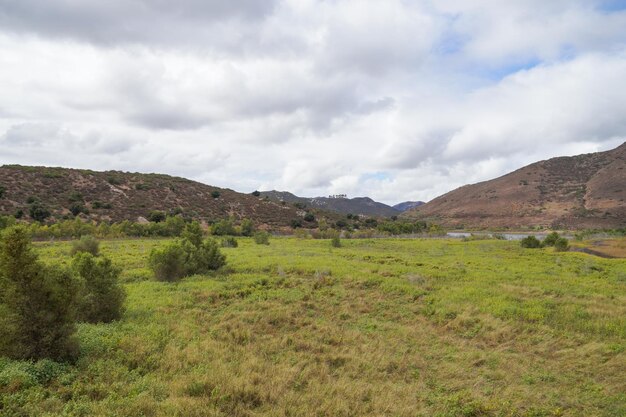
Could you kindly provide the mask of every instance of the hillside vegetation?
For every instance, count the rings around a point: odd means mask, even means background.
[[[114,171],[99,172],[88,170],[4,165],[0,170],[0,214],[49,221],[78,216],[84,219],[103,221],[141,220],[149,217],[151,212],[156,211],[183,215],[197,220],[212,221],[230,217],[236,219],[251,219],[258,225],[267,225],[273,227],[287,227],[295,220],[301,219],[306,214],[291,205],[284,205],[255,196],[207,185],[182,178],[159,174],[145,174]]]
[[[414,217],[432,219],[446,226],[490,228],[499,227],[520,228],[537,226],[570,229],[621,228],[626,227],[626,143],[611,151],[568,157],[561,157],[538,162],[496,179],[462,187],[441,196],[421,206],[409,211],[406,215]]]
[[[4,416],[278,416],[436,416],[440,417],[477,416],[622,416],[626,414],[626,260],[602,259],[579,253],[557,253],[552,248],[524,249],[517,242],[383,239],[341,240],[341,247],[332,247],[329,240],[272,238],[269,245],[256,244],[250,238],[239,238],[239,248],[223,248],[227,263],[226,269],[173,284],[153,281],[147,258],[153,249],[166,247],[168,240],[118,240],[101,242],[101,253],[123,269],[121,279],[127,294],[125,315],[116,323],[79,325],[80,359],[73,365],[48,361],[28,362],[0,360],[0,413]],[[72,243],[38,243],[38,252],[46,263],[69,262]]]

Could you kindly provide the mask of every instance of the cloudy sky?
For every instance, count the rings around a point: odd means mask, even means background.
[[[106,0],[0,0],[0,164],[9,163],[167,173],[245,192],[261,189],[287,190],[306,196],[345,193],[351,196],[368,196],[390,204],[412,199],[427,200],[466,183],[489,179],[540,159],[610,149],[626,141],[626,0]]]

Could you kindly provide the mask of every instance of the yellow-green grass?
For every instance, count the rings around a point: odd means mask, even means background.
[[[153,282],[146,266],[149,251],[165,240],[119,240],[102,242],[102,251],[124,269],[122,279],[128,292],[127,313],[121,322],[105,325],[79,325],[82,358],[75,365],[33,364],[0,360],[0,415],[20,416],[450,416],[626,416],[626,260],[599,258],[584,254],[522,249],[518,243],[492,240],[475,241],[382,239],[370,240],[342,240],[342,248],[332,248],[329,240],[272,239],[269,246],[255,244],[250,239],[239,239],[239,248],[224,249],[229,263],[226,270],[210,276],[194,276],[176,284]],[[69,261],[69,243],[37,244],[45,262]]]

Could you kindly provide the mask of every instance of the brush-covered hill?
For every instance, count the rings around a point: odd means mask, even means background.
[[[444,225],[471,228],[509,227],[509,228],[538,226],[573,229],[594,228],[626,228],[626,142],[614,150],[568,157],[559,157],[535,163],[496,179],[458,188],[406,213],[409,216],[435,220]]]
[[[391,207],[401,212],[404,212],[413,209],[422,205],[426,203],[422,201],[407,201],[405,202],[399,203]]]
[[[292,206],[269,201],[261,197],[212,186],[182,178],[159,174],[145,174],[114,171],[100,172],[74,169],[6,165],[0,167],[0,214],[11,215],[22,212],[26,219],[33,204],[39,204],[51,213],[50,220],[71,217],[78,212],[79,217],[102,221],[140,220],[149,216],[151,211],[162,211],[172,213],[180,213],[195,219],[208,221],[231,217],[238,219],[249,218],[259,225],[274,227],[289,226],[294,219],[302,219],[304,212]]]
[[[377,202],[367,197],[348,198],[340,197],[336,198],[328,197],[316,197],[312,198],[300,197],[288,192],[274,190],[261,192],[261,195],[278,202],[283,201],[290,203],[299,203],[308,207],[345,214],[350,214],[371,216],[378,217],[388,217],[400,214],[400,211],[383,203]]]

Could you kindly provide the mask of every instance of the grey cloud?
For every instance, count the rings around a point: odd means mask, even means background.
[[[44,2],[33,0],[1,0],[0,5],[0,27],[19,33],[36,33],[43,36],[68,38],[100,44],[111,45],[119,43],[196,44],[211,42],[211,35],[230,32],[223,26],[236,21],[242,21],[247,24],[264,19],[275,7],[277,0],[182,0],[178,1],[160,0],[111,0],[107,1],[91,0],[74,1],[68,0],[48,0]]]

